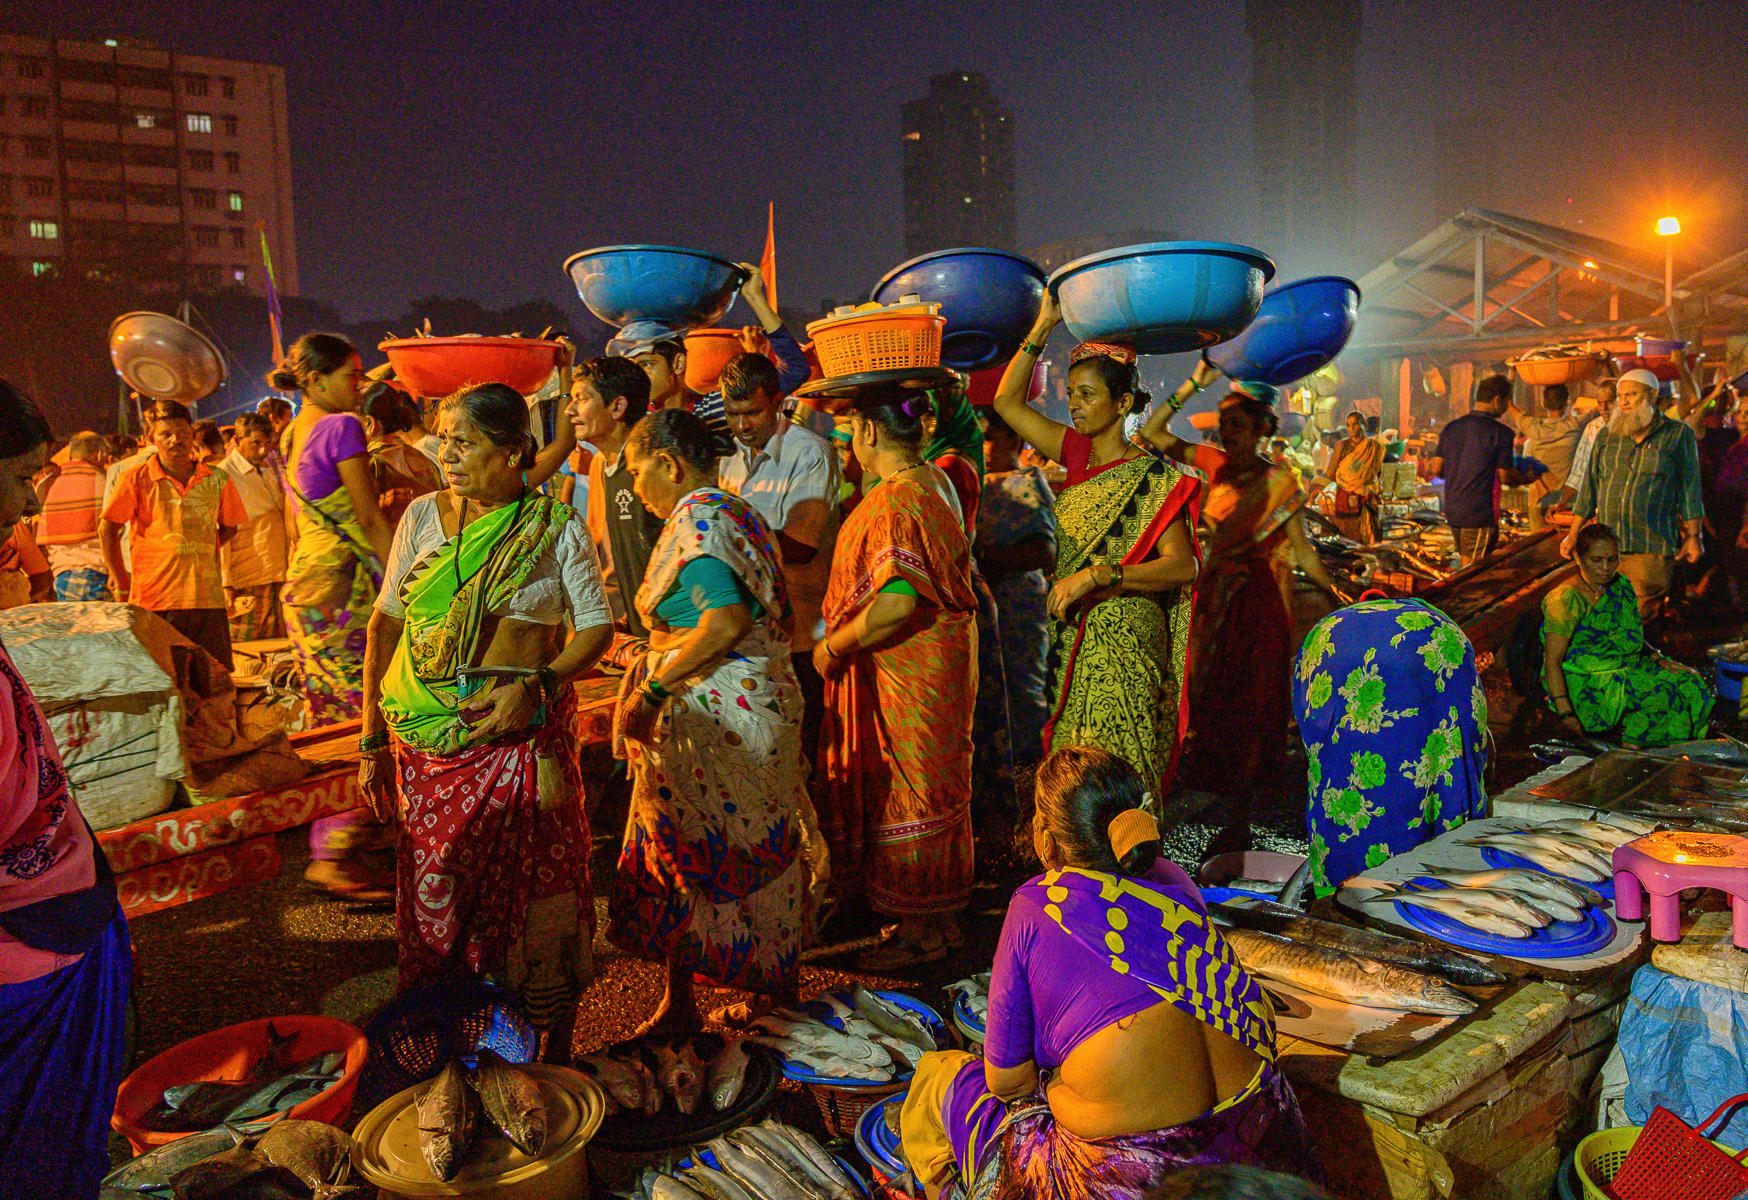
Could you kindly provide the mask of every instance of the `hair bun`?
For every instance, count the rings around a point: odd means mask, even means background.
[[[931,403],[926,392],[919,392],[903,400],[900,405],[900,411],[906,416],[914,419],[922,417],[929,409]]]

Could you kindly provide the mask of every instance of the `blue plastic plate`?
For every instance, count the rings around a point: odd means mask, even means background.
[[[847,1089],[884,1087],[893,1082],[908,1081],[915,1072],[907,1063],[891,1080],[853,1080],[818,1075],[790,1062],[778,1052],[784,1077],[797,1082]],[[937,1048],[950,1042],[947,1026],[939,1014],[925,1003],[903,993],[877,990],[873,992],[901,1008],[922,1015],[927,1022]],[[804,1002],[802,1009],[832,1028],[842,1031],[842,1022],[823,1001],[817,999]],[[832,993],[848,1003],[850,994],[840,991]]]
[[[1280,904],[1279,896],[1240,889],[1218,886],[1208,886],[1198,885],[1198,889],[1204,902],[1210,904],[1218,902],[1227,902],[1236,897],[1240,897],[1265,901],[1274,904]]]
[[[888,1106],[895,1103],[902,1104],[906,1096],[901,1093],[873,1103],[858,1120],[854,1130],[854,1145],[875,1171],[890,1180],[907,1170],[899,1138],[891,1132],[885,1121],[885,1113]]]
[[[1575,922],[1556,922],[1523,938],[1505,937],[1486,933],[1438,913],[1398,901],[1393,905],[1401,919],[1415,928],[1459,947],[1521,959],[1570,958],[1590,954],[1608,945],[1614,939],[1615,927],[1612,918],[1599,907],[1586,908],[1583,920]],[[1442,881],[1421,877],[1411,881],[1429,890],[1438,890],[1447,886]]]
[[[1526,858],[1491,847],[1482,847],[1483,856],[1490,865],[1497,868],[1521,868],[1538,871],[1564,880],[1569,878],[1546,870]],[[1595,883],[1574,879],[1568,881],[1593,889],[1601,894],[1612,909],[1614,898],[1614,885],[1612,875],[1601,882]]]

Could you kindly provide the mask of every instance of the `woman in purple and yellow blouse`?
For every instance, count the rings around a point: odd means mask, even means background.
[[[1207,1163],[1243,1163],[1315,1177],[1318,1171],[1296,1099],[1276,1065],[1272,1005],[1211,924],[1196,886],[1179,868],[1159,858],[1159,827],[1144,809],[1141,779],[1123,759],[1093,747],[1070,746],[1053,753],[1037,770],[1034,846],[1046,871],[1017,890],[1007,912],[992,971],[984,1058],[951,1051],[924,1056],[900,1115],[904,1152],[930,1199],[1024,1194],[1046,1200],[1141,1197],[1173,1171]]]

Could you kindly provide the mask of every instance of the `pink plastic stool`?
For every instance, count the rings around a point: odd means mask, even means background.
[[[1632,922],[1644,918],[1645,896],[1649,895],[1649,933],[1656,942],[1680,941],[1680,891],[1701,886],[1722,891],[1730,896],[1734,945],[1748,950],[1748,838],[1735,835],[1663,830],[1616,848],[1612,855],[1615,891],[1615,916]]]

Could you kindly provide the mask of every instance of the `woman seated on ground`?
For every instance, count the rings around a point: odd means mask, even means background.
[[[1046,872],[1020,887],[1010,903],[992,969],[984,1059],[953,1050],[924,1056],[900,1114],[905,1156],[930,1197],[1137,1198],[1180,1168],[1236,1161],[1313,1176],[1318,1173],[1297,1101],[1275,1062],[1273,1007],[1210,923],[1198,891],[1182,870],[1159,858],[1158,825],[1142,807],[1142,780],[1124,760],[1094,747],[1070,746],[1053,753],[1038,769],[1032,837]]]
[[[1667,745],[1706,736],[1713,697],[1703,678],[1691,669],[1663,658],[1647,645],[1632,584],[1621,571],[1618,538],[1609,525],[1591,524],[1579,531],[1574,545],[1578,578],[1551,591],[1543,600],[1544,683],[1551,707],[1571,735],[1616,735],[1629,748]]]

